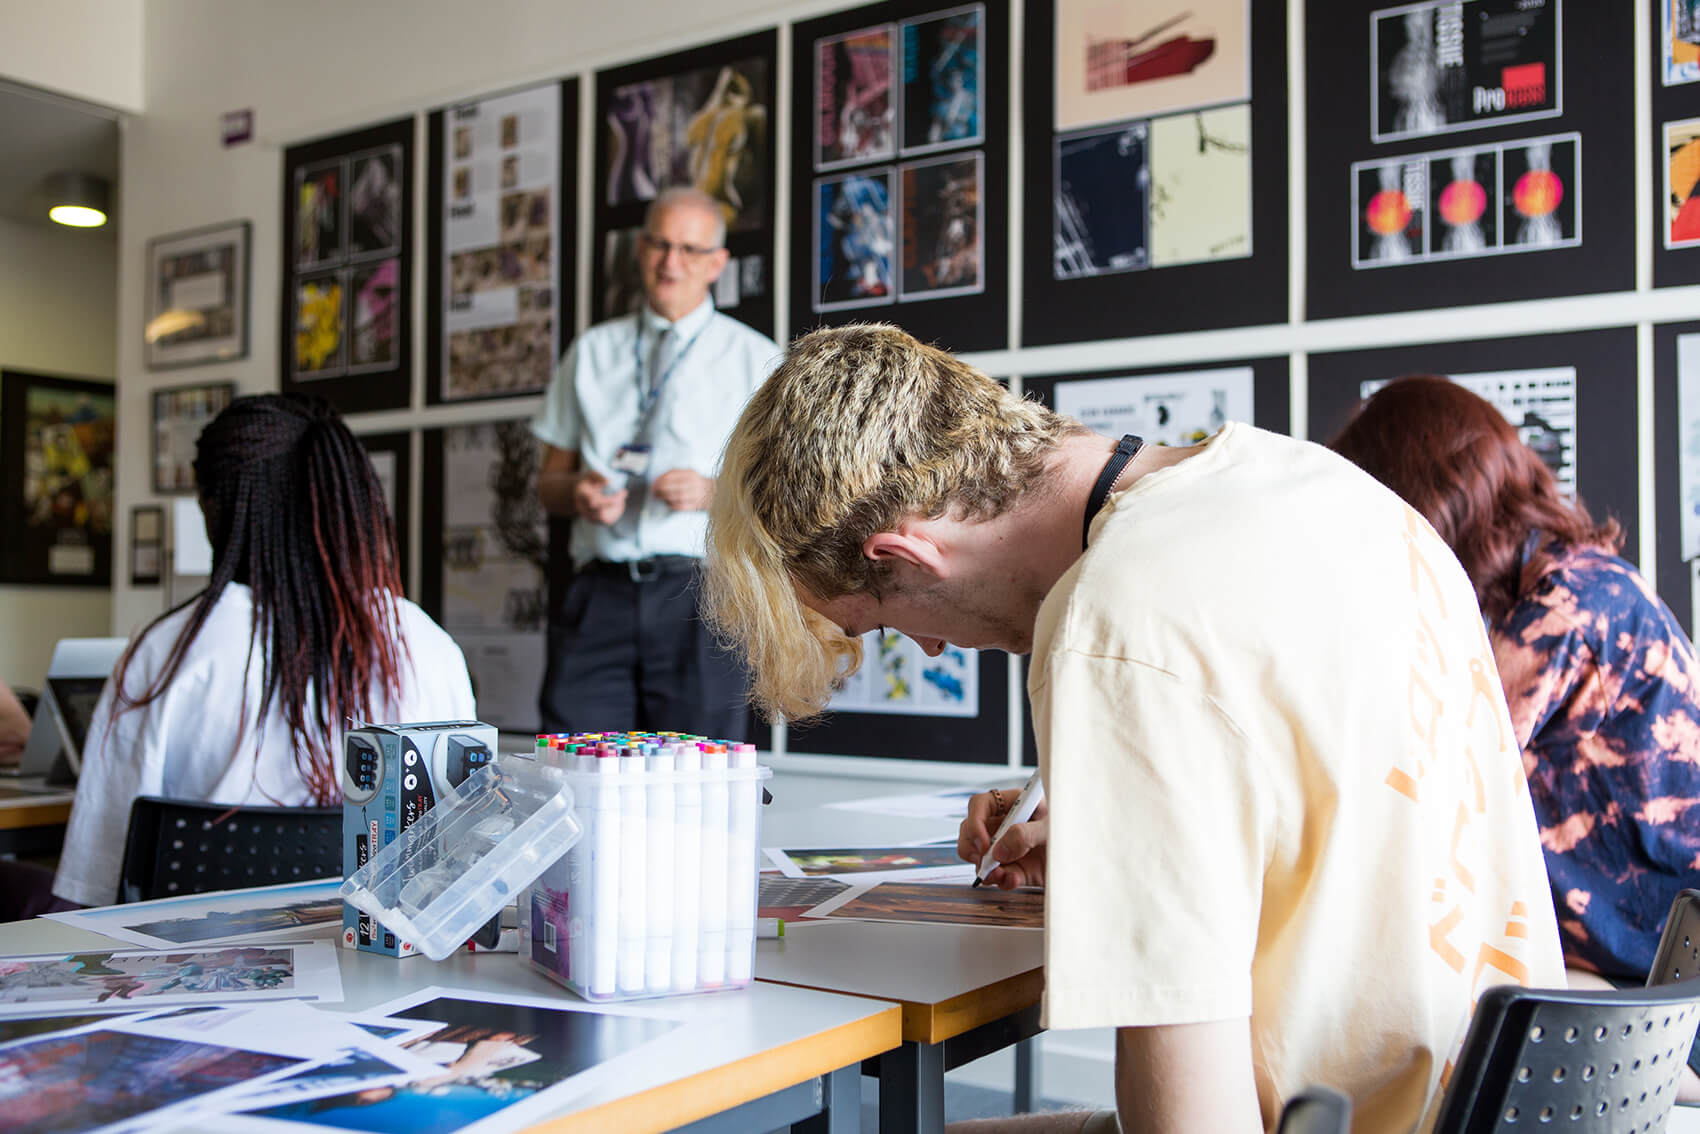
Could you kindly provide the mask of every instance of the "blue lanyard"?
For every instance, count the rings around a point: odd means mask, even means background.
[[[707,323],[681,347],[666,370],[653,380],[647,392],[643,385],[643,367],[642,352],[646,319],[640,315],[634,339],[634,368],[639,385],[640,401],[637,434],[641,436],[666,384],[700,336],[707,328]]]

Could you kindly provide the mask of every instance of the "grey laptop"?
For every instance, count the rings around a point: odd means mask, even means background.
[[[62,638],[55,647],[24,751],[13,775],[48,778],[49,782],[71,783],[78,773],[89,724],[102,690],[126,644],[125,638]]]

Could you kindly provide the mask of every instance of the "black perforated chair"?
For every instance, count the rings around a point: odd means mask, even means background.
[[[238,889],[340,876],[342,872],[342,809],[338,807],[236,807],[143,796],[132,805],[117,901],[127,902],[229,889]]]
[[[1336,1090],[1323,1086],[1311,1086],[1290,1098],[1282,1109],[1277,1134],[1349,1134],[1352,1109],[1350,1099]]]
[[[1490,989],[1480,997],[1434,1128],[1435,1134],[1480,1134],[1487,1131],[1559,1128],[1579,1132],[1663,1131],[1675,1100],[1677,1083],[1700,1021],[1700,978],[1672,984],[1628,989],[1530,989],[1508,984]]]

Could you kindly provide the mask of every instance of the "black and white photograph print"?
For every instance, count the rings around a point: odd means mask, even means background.
[[[348,192],[349,254],[353,257],[393,254],[399,245],[401,226],[401,187],[399,177],[400,147],[391,147],[354,157],[349,161],[350,181]]]

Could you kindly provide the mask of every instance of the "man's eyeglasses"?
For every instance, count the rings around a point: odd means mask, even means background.
[[[685,243],[674,243],[646,232],[640,235],[640,239],[644,246],[664,260],[672,253],[676,251],[686,260],[693,260],[710,255],[719,250],[718,248],[697,246]]]

